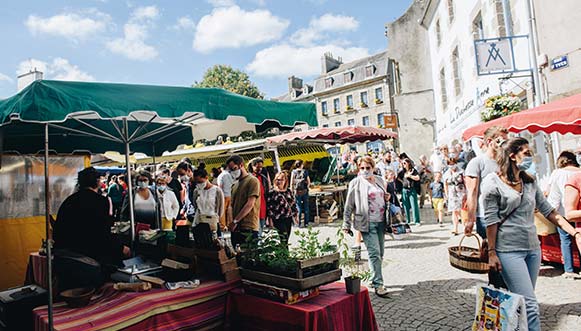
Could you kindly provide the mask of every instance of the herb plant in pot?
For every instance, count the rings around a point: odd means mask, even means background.
[[[345,280],[346,292],[350,294],[355,294],[360,292],[361,282],[367,282],[371,277],[371,273],[360,261],[356,260],[354,254],[349,248],[347,244],[344,232],[340,228],[337,232],[337,247],[340,254],[340,266],[343,268],[347,275],[344,279]]]

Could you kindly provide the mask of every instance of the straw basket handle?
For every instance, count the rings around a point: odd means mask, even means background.
[[[478,243],[478,250],[481,251],[482,249],[481,241],[480,240],[479,236],[471,233],[469,234],[465,234],[461,239],[458,245],[458,251],[461,251],[461,248],[463,240],[467,237],[475,237]]]

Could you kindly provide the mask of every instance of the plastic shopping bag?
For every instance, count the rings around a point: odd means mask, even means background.
[[[523,296],[486,285],[481,285],[477,287],[475,318],[472,327],[472,331],[521,331],[528,330],[525,301]]]

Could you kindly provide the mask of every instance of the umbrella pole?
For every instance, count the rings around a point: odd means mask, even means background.
[[[277,172],[281,172],[281,168],[280,159],[278,151],[278,146],[276,146],[273,150],[274,157],[275,159],[275,163],[277,170]]]
[[[124,127],[124,131],[125,153],[125,158],[127,173],[128,194],[129,200],[130,223],[131,231],[131,251],[134,256],[135,253],[134,249],[135,243],[135,239],[136,235],[135,230],[134,202],[133,189],[131,172],[130,165],[130,153],[129,138],[128,123],[126,117],[123,120]]]
[[[52,266],[52,243],[50,233],[50,216],[49,193],[49,172],[48,161],[49,154],[48,149],[49,145],[48,122],[45,125],[44,150],[44,166],[45,188],[45,217],[46,241],[47,263],[47,273],[48,295],[48,327],[49,331],[53,331],[53,299]]]
[[[336,163],[337,181],[337,185],[340,185],[340,178],[339,163],[340,149],[340,145],[336,145]]]

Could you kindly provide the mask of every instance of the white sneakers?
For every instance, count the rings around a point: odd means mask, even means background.
[[[562,277],[569,280],[576,280],[581,279],[581,274],[579,274],[572,272],[566,272],[562,274]]]
[[[388,291],[385,286],[380,286],[376,288],[375,289],[375,294],[380,297],[383,298],[388,298]]]

